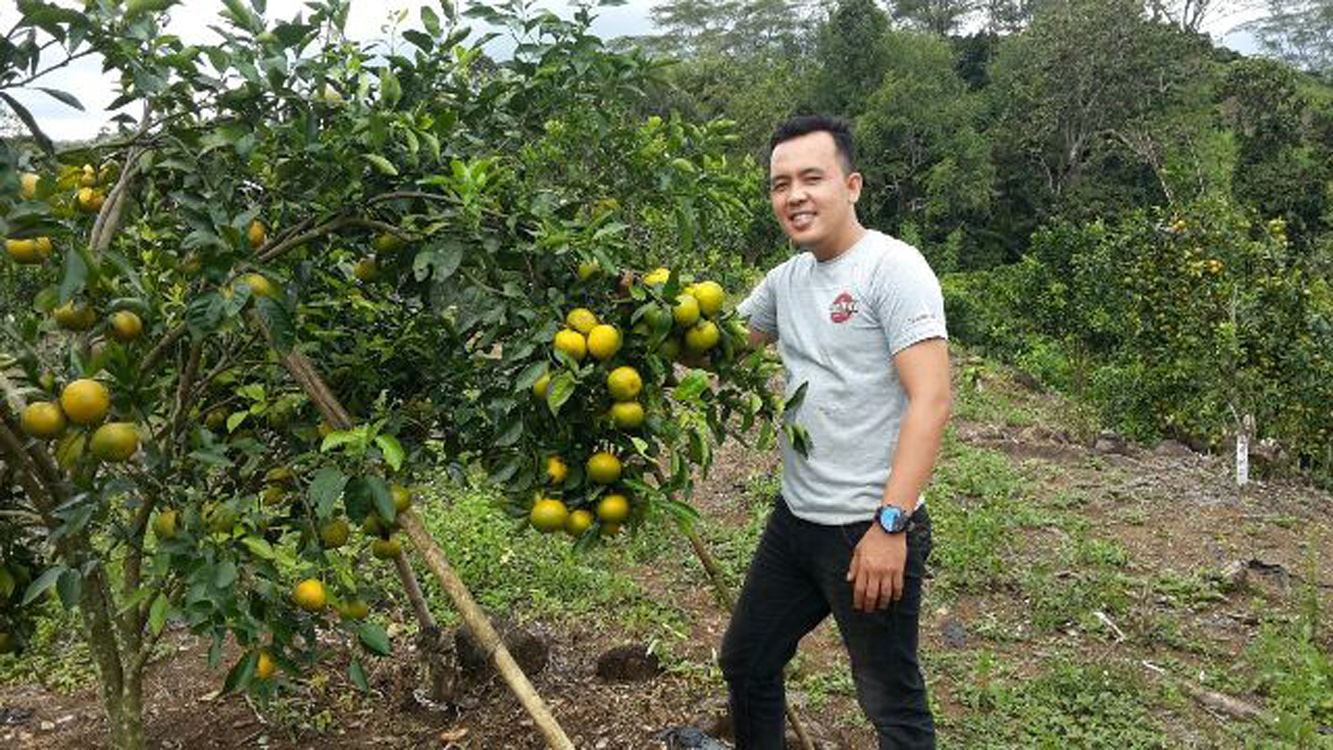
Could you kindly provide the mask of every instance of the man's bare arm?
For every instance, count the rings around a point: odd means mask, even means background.
[[[908,397],[908,406],[901,424],[897,448],[892,459],[892,473],[884,492],[884,501],[912,511],[919,496],[927,484],[935,463],[952,406],[947,340],[931,339],[905,348],[894,357],[894,365]]]
[[[900,428],[899,439],[892,461],[892,474],[884,490],[883,503],[896,505],[910,514],[932,471],[951,408],[951,396],[947,343],[944,339],[931,339],[908,347],[894,356],[894,365],[910,401]],[[885,607],[902,597],[905,585],[906,534],[886,534],[877,523],[872,525],[855,549],[846,579],[853,584],[853,605],[856,610],[868,612]]]

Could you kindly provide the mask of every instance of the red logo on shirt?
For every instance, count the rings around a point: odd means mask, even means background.
[[[848,292],[843,292],[835,299],[830,308],[830,318],[833,323],[840,324],[845,322],[852,318],[857,311],[857,304],[854,298]]]

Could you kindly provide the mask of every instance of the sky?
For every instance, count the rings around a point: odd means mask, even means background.
[[[115,113],[104,110],[115,97],[114,80],[102,73],[100,59],[86,58],[43,77],[39,85],[62,89],[75,95],[86,108],[81,113],[36,90],[12,92],[31,111],[45,132],[56,141],[93,138]],[[347,27],[349,36],[360,41],[386,37],[385,27],[391,13],[411,11],[402,28],[421,27],[415,10],[429,0],[354,0]],[[218,11],[223,7],[221,0],[184,0],[170,12],[168,32],[179,36],[187,43],[217,42],[218,36],[208,27],[218,23]],[[592,32],[603,38],[653,33],[649,10],[660,0],[630,0],[622,6],[598,9]],[[1243,33],[1225,33],[1230,29],[1255,15],[1250,13],[1220,18],[1208,30],[1220,41],[1244,53],[1252,53],[1255,48],[1253,40]],[[292,18],[304,10],[304,0],[268,0],[266,17],[271,20]],[[0,0],[0,27],[10,28],[18,18],[17,4]],[[568,0],[545,0],[538,4],[563,16],[571,16],[573,3]],[[491,55],[504,56],[506,43],[497,39],[487,47]],[[464,19],[476,34],[481,27],[477,22]]]

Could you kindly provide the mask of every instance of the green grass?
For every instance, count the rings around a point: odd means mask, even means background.
[[[1302,748],[1333,748],[1333,737],[1320,731],[1333,726],[1333,648],[1328,633],[1321,628],[1321,609],[1317,590],[1310,586],[1304,593],[1300,612],[1294,617],[1283,619],[1274,618],[1264,625],[1259,636],[1248,649],[1242,668],[1251,675],[1250,687],[1266,699],[1268,709],[1277,719],[1272,733],[1281,740]]]
[[[87,645],[83,638],[83,624],[76,610],[65,610],[58,602],[43,598],[35,605],[41,610],[35,620],[37,629],[22,654],[0,655],[0,684],[7,685],[29,684],[36,681],[49,690],[63,694],[71,694],[96,681],[96,672]]]
[[[576,553],[566,535],[542,535],[529,530],[516,530],[516,524],[497,508],[494,495],[482,488],[439,484],[421,510],[426,526],[480,604],[489,612],[565,622],[577,619],[611,625],[648,637],[682,637],[688,630],[688,619],[678,607],[652,599],[631,573],[637,564],[657,559],[673,548],[686,555],[681,536],[660,518],[637,538],[625,537],[587,552]],[[421,581],[441,623],[455,626],[459,619],[432,576],[421,575]]]
[[[1150,686],[1132,666],[1115,663],[1086,664],[1071,654],[1059,657],[1035,675],[1019,674],[988,653],[978,655],[971,674],[954,687],[958,698],[969,709],[959,717],[943,722],[951,745],[978,748],[1167,748],[1170,743],[1149,706],[1169,699]]]
[[[1035,522],[1030,504],[1023,499],[1031,487],[1003,453],[966,446],[951,435],[946,437],[943,453],[928,493],[935,545],[930,559],[936,575],[935,586],[947,591],[976,591],[1010,579],[1017,530],[1027,523]]]

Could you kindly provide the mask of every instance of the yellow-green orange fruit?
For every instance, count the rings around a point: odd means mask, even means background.
[[[391,486],[391,493],[395,506],[396,512],[401,513],[409,509],[412,504],[412,492],[405,487],[395,484]]]
[[[350,528],[346,519],[338,518],[325,523],[319,529],[320,542],[323,547],[330,549],[338,548],[346,544],[350,535]]]
[[[620,478],[622,470],[621,462],[613,453],[602,451],[592,455],[588,460],[586,466],[586,472],[588,477],[592,482],[605,485],[614,483]]]
[[[594,329],[599,323],[597,316],[591,311],[585,308],[575,308],[568,313],[565,321],[568,326],[582,334],[586,335]]]
[[[610,410],[610,415],[614,424],[621,429],[633,430],[641,426],[645,419],[645,412],[641,404],[636,401],[624,401],[613,404]]]
[[[377,539],[372,544],[372,555],[378,559],[386,560],[396,558],[401,552],[401,542],[395,538],[390,538],[386,539]]]
[[[691,294],[696,298],[701,312],[704,316],[711,317],[715,315],[721,310],[726,296],[724,288],[718,283],[714,281],[702,281],[692,287]]]
[[[20,178],[20,193],[24,200],[31,200],[35,198],[40,180],[40,176],[34,173],[23,173]]]
[[[169,509],[160,511],[156,514],[152,526],[154,532],[157,538],[164,541],[173,539],[177,535],[178,527],[178,511]]]
[[[715,323],[705,320],[697,323],[688,330],[685,335],[685,348],[692,353],[696,354],[705,352],[716,346],[720,339],[720,331]]]
[[[65,415],[58,404],[53,402],[34,402],[25,408],[21,417],[21,428],[29,436],[44,440],[51,439],[61,434],[65,429],[67,422]]]
[[[566,463],[558,456],[550,456],[547,460],[546,472],[548,481],[552,484],[557,485],[563,484],[567,476],[568,468]]]
[[[587,347],[590,354],[600,361],[608,361],[620,350],[622,339],[619,331],[614,325],[602,324],[594,327],[587,335]]]
[[[125,462],[138,450],[139,444],[138,431],[134,424],[125,422],[111,422],[101,426],[94,432],[89,445],[92,454],[100,460],[110,462]]]
[[[700,319],[700,307],[696,298],[688,294],[680,294],[677,299],[672,311],[673,317],[676,324],[682,327],[692,326]]]
[[[630,516],[630,504],[627,497],[622,494],[615,493],[604,496],[599,502],[597,508],[597,516],[603,523],[621,523]]]
[[[635,399],[642,390],[642,380],[637,370],[628,366],[621,366],[608,374],[606,382],[609,391],[613,399],[617,401],[629,401]]]
[[[591,526],[594,521],[594,515],[586,509],[578,509],[569,513],[564,523],[564,529],[570,536],[577,537],[581,535]]]
[[[534,528],[545,533],[550,533],[563,529],[568,513],[566,506],[561,500],[549,498],[542,498],[535,503],[530,513],[530,522]]]
[[[554,346],[556,350],[564,352],[576,361],[580,361],[587,355],[587,345],[584,336],[575,330],[563,329],[554,336]]]
[[[110,319],[111,333],[120,342],[127,343],[136,339],[143,333],[143,322],[136,313],[126,310],[122,310],[113,314]]]
[[[68,419],[75,424],[85,426],[96,424],[104,419],[110,407],[110,393],[100,382],[89,379],[81,379],[68,384],[62,392],[60,400],[61,408]]]
[[[267,237],[267,230],[265,225],[255,218],[250,224],[247,230],[247,239],[252,249],[258,249],[264,245]]]
[[[327,604],[327,594],[323,583],[317,579],[311,578],[301,582],[293,589],[293,599],[300,608],[310,612],[316,612],[324,609]]]

